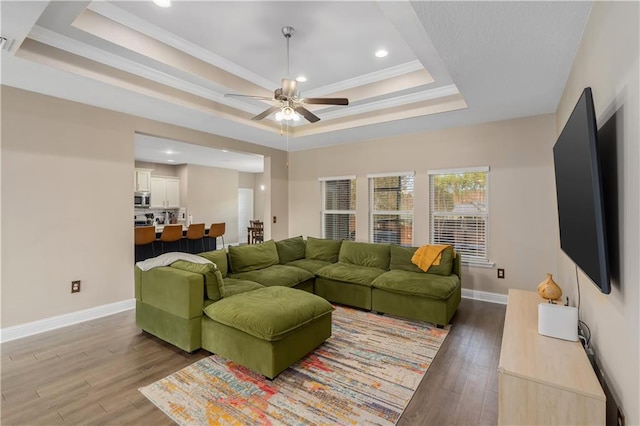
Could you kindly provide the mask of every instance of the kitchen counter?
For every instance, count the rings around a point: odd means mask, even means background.
[[[157,240],[160,238],[165,225],[155,225],[156,241],[146,246],[135,246],[135,259],[136,261],[145,259],[153,256],[157,256],[162,253],[162,249],[163,245]],[[204,247],[204,251],[212,251],[217,249],[217,238],[207,238],[210,229],[206,226],[205,230]],[[178,251],[187,251],[189,244],[185,244],[184,238],[183,241],[179,246]],[[185,237],[188,228],[186,225],[182,225],[182,230],[183,238]],[[174,251],[177,249],[173,248],[166,251]],[[197,240],[197,246],[201,243]],[[197,249],[198,252],[203,250]]]
[[[161,233],[164,228],[165,225],[164,224],[162,225],[155,225],[156,233]],[[186,225],[182,225],[183,232],[185,232],[186,231],[188,227]],[[205,233],[208,232],[208,228],[205,228]]]

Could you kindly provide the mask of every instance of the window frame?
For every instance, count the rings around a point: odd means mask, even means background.
[[[402,244],[402,233],[400,236],[400,241],[399,245],[406,246],[412,246],[415,239],[415,171],[406,171],[402,172],[374,173],[367,175],[368,193],[368,242],[375,242],[374,235],[374,216],[395,216],[402,217],[411,216],[411,241],[407,244]],[[412,194],[413,204],[411,210],[374,210],[374,192],[373,179],[377,178],[392,177],[404,177],[409,176],[413,178],[413,187]]]
[[[345,176],[327,177],[322,177],[318,179],[321,184],[321,209],[320,213],[321,231],[321,238],[327,238],[326,231],[325,214],[346,214],[353,215],[354,223],[357,224],[357,220],[355,202],[352,210],[347,210],[333,209],[327,210],[326,207],[327,196],[326,187],[326,182],[345,180],[354,181],[353,186],[354,190],[357,186],[357,179],[355,175],[349,175]],[[355,240],[357,231],[357,227],[354,225],[353,234],[354,232],[353,240]],[[357,190],[356,192],[356,200],[357,198]]]
[[[428,216],[429,230],[429,243],[434,245],[435,230],[434,221],[434,217],[452,215],[445,212],[434,212],[434,176],[441,175],[450,175],[472,173],[485,173],[485,188],[484,192],[485,208],[485,212],[463,213],[465,212],[456,213],[455,216],[468,217],[470,218],[479,216],[484,217],[484,257],[476,256],[470,256],[462,250],[455,250],[462,254],[461,262],[469,266],[486,267],[491,268],[496,264],[490,260],[489,254],[489,249],[490,243],[489,239],[490,231],[490,199],[489,195],[490,189],[490,166],[481,166],[479,167],[470,167],[450,169],[428,170],[429,183],[429,212]]]

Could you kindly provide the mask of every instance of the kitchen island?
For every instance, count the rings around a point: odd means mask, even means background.
[[[150,257],[157,256],[163,253],[162,249],[162,245],[159,240],[165,225],[157,224],[155,227],[156,241],[146,245],[135,245],[135,260],[136,262]],[[205,236],[203,241],[204,245],[204,250],[197,250],[200,251],[211,251],[217,249],[217,238],[208,238],[209,228],[205,227]],[[182,225],[183,240],[178,244],[179,248],[178,250],[173,249],[164,251],[179,251],[188,252],[189,242],[186,238],[186,235],[188,227],[186,225]],[[199,240],[196,244],[200,244]]]

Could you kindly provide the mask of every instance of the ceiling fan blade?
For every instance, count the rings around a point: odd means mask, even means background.
[[[314,123],[320,120],[320,118],[314,114],[312,112],[301,106],[297,106],[293,109],[301,115],[310,122]]]
[[[279,106],[272,106],[256,116],[251,119],[254,120],[260,120],[265,118],[271,114],[281,109],[281,107]]]
[[[297,88],[297,81],[284,78],[282,80],[282,94],[288,98],[295,96]]]
[[[255,99],[264,100],[272,100],[274,99],[270,97],[258,96],[251,95],[235,94],[224,94],[224,97],[242,97]]]
[[[306,98],[301,101],[308,104],[315,104],[336,105],[348,105],[349,103],[348,98]]]

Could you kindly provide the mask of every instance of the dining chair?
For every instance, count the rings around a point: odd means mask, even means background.
[[[260,243],[264,241],[264,222],[257,220],[251,220],[250,223],[251,244],[255,244],[260,242]]]

